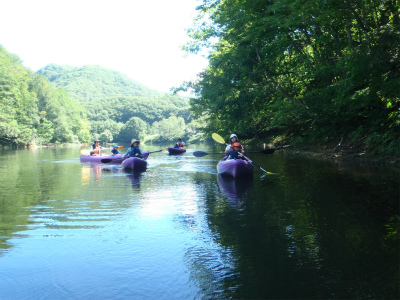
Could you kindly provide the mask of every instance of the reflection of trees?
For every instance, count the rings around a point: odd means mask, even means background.
[[[398,236],[395,231],[396,219],[387,216],[396,214],[397,210],[389,210],[379,205],[380,201],[388,202],[387,197],[398,200],[398,191],[391,190],[394,185],[389,184],[387,190],[377,189],[368,182],[373,179],[361,180],[348,174],[337,174],[337,169],[318,162],[302,161],[296,169],[292,167],[293,162],[282,163],[278,178],[260,182],[260,186],[250,190],[247,200],[240,211],[228,206],[218,192],[206,183],[201,183],[206,194],[207,217],[211,234],[223,249],[229,249],[231,258],[235,265],[229,276],[221,275],[225,298],[263,299],[268,298],[397,298],[399,289],[398,250]],[[383,198],[376,194],[378,190],[389,193]],[[395,207],[393,200],[388,207]],[[392,228],[387,235],[385,229]]]
[[[175,217],[175,222],[179,222],[179,227],[183,226],[191,231],[197,232],[195,239],[190,241],[191,247],[188,247],[184,255],[184,259],[185,263],[191,272],[190,279],[196,286],[203,299],[226,299],[225,280],[227,280],[235,274],[235,258],[232,254],[232,250],[217,242],[219,235],[210,230],[208,222],[205,217],[208,213],[209,207],[204,203],[210,201],[215,203],[223,209],[226,203],[222,198],[218,198],[219,189],[217,184],[215,175],[207,173],[195,173],[193,176],[193,184],[196,195],[203,197],[195,202],[192,201],[195,207],[187,205],[185,211]]]
[[[101,222],[105,221],[109,216],[101,214],[104,209],[104,203],[98,193],[91,192],[93,185],[97,188],[104,172],[108,172],[112,170],[99,165],[84,164],[58,160],[61,158],[79,156],[79,150],[73,149],[43,149],[36,152],[30,151],[15,153],[10,153],[2,156],[3,160],[3,166],[8,172],[0,172],[0,252],[11,247],[8,242],[16,233],[35,229],[42,226],[48,229],[75,228],[82,227],[86,228],[99,226]],[[87,216],[77,211],[88,212]],[[126,203],[127,208],[130,203]]]

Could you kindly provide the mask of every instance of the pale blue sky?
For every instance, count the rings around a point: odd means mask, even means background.
[[[186,58],[180,47],[187,39],[185,28],[191,27],[193,18],[196,14],[195,8],[202,2],[198,0],[44,0],[12,0],[1,3],[0,32],[0,43],[8,51],[17,55],[23,60],[23,64],[35,71],[51,63],[80,67],[84,65],[97,65],[123,73],[153,89],[166,92],[173,86],[179,86],[182,81],[192,80],[208,64],[205,58],[193,55]]]

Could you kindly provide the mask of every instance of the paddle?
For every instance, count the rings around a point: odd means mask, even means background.
[[[288,145],[284,145],[286,146],[281,146],[276,148],[272,148],[259,151],[246,151],[246,153],[255,153],[268,154],[272,154],[277,150],[285,149],[290,146]],[[212,137],[216,142],[223,144],[228,145],[230,144],[225,143],[224,139],[219,135],[215,133],[214,134],[213,132]]]
[[[107,158],[109,159],[101,159],[101,162],[104,163],[109,163],[113,161],[118,161],[122,159],[123,160],[127,159],[124,157],[121,158],[113,159]],[[163,151],[162,149],[160,150],[149,152],[149,154]]]
[[[274,173],[268,172],[265,170],[260,166],[253,161],[251,160],[247,157],[242,154],[244,158],[245,158],[250,162],[252,162],[252,164],[258,167],[263,171],[268,174],[272,174]]]
[[[84,155],[90,155],[90,150],[81,150],[81,154]],[[113,148],[104,148],[99,150],[102,150],[100,151],[105,150],[109,150]],[[119,146],[118,149],[119,150],[123,148],[123,146]]]
[[[214,134],[213,132],[212,137],[215,141],[219,143],[228,145],[221,136],[215,133]],[[270,172],[268,172],[254,162],[252,161],[247,157],[242,154],[244,158],[245,158],[249,161],[253,163],[252,164],[258,167],[263,171],[268,174]],[[240,151],[239,153],[241,154]],[[272,172],[271,174],[273,174]]]
[[[220,154],[222,152],[209,153],[201,151],[197,151],[193,152],[193,155],[196,157],[203,157],[210,154]],[[228,154],[226,153],[222,153],[223,154],[226,155]]]

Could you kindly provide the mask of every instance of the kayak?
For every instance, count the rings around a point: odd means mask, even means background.
[[[186,149],[175,148],[169,147],[167,149],[170,155],[177,155],[182,154],[186,152]]]
[[[149,153],[148,151],[143,153],[144,155],[144,157],[143,158],[133,157],[126,159],[122,162],[122,167],[124,170],[135,171],[139,171],[137,172],[144,171],[145,171],[147,167],[147,161],[146,161],[149,155]]]
[[[225,175],[228,175],[233,177],[248,176],[253,174],[253,165],[251,161],[248,161],[240,159],[230,159],[224,158],[220,160],[220,161],[217,165],[217,169],[218,173]]]
[[[112,159],[112,163],[111,161],[110,164],[120,164],[123,162],[124,158],[119,154],[115,155],[81,155],[80,157],[80,161],[83,162],[101,163],[101,160],[104,159]]]

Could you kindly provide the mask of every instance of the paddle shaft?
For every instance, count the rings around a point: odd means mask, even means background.
[[[101,162],[104,163],[109,163],[113,161],[125,160],[127,158],[125,157],[121,157],[123,158],[111,159],[102,159]],[[163,151],[164,150],[159,150],[155,151],[149,152],[149,154]],[[144,156],[137,156],[138,158],[142,158]]]

